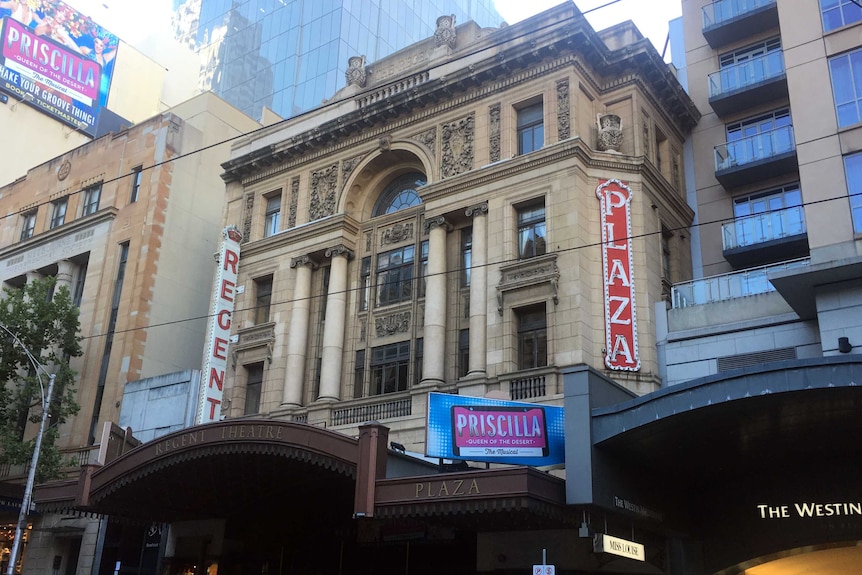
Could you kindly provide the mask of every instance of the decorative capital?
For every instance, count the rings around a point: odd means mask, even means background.
[[[473,217],[487,215],[488,211],[488,203],[484,202],[479,204],[468,207],[465,211],[465,215],[468,217]]]
[[[325,250],[325,258],[332,258],[338,256],[343,256],[349,260],[354,257],[354,252],[342,244],[338,244]]]
[[[308,255],[302,255],[291,259],[290,266],[292,268],[296,268],[302,266],[308,266],[312,269],[316,269],[318,267],[317,263],[312,260]]]
[[[428,233],[433,228],[439,227],[443,229],[448,232],[453,228],[446,220],[443,216],[437,216],[425,220],[423,224],[425,232]]]

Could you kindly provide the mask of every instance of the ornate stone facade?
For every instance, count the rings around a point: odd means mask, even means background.
[[[326,168],[312,173],[312,179],[311,194],[309,210],[309,220],[313,221],[330,215],[334,213],[336,197],[338,173],[337,169],[337,165],[334,164]]]
[[[383,245],[399,243],[414,237],[414,225],[411,221],[407,223],[398,223],[391,227],[384,229],[381,233],[380,243]]]
[[[365,55],[361,56],[355,56],[348,58],[348,67],[345,73],[347,86],[356,86],[363,89],[366,85],[367,75],[365,67]]]
[[[495,162],[499,161],[501,156],[500,143],[501,132],[500,123],[501,106],[498,102],[489,107],[489,158],[491,162]]]
[[[288,228],[294,228],[296,225],[299,191],[299,186],[300,180],[299,176],[294,176],[291,181],[289,204]]]
[[[622,144],[623,134],[621,118],[615,114],[597,114],[598,137],[597,148],[602,151],[619,152]]]
[[[250,193],[245,195],[245,201],[243,223],[243,238],[241,243],[247,243],[250,239],[252,227],[253,211],[255,198],[255,194]]]
[[[561,80],[556,83],[557,99],[558,133],[558,139],[563,140],[568,139],[571,135],[570,107],[569,86],[569,80]]]
[[[442,162],[441,171],[444,178],[457,175],[472,169],[474,162],[474,115],[471,114],[465,118],[443,125],[442,130]]]
[[[399,333],[405,333],[409,331],[411,314],[409,311],[405,311],[385,316],[375,318],[375,331],[377,337],[383,337]]]
[[[445,45],[452,49],[454,49],[456,45],[456,29],[455,27],[456,19],[455,15],[445,15],[439,17],[436,22],[437,27],[434,34],[436,45],[438,47]]]

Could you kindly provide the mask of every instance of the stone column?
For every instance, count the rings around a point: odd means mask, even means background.
[[[424,325],[424,351],[422,384],[440,384],[444,382],[445,351],[446,309],[447,270],[446,261],[446,235],[451,227],[441,215],[425,221],[424,226],[429,233],[428,276],[426,286]]]
[[[352,251],[343,245],[339,245],[325,250],[325,256],[332,259],[326,308],[321,366],[319,399],[326,400],[340,400],[341,374],[343,361],[347,279],[347,265],[349,260],[353,255]]]
[[[26,284],[29,284],[39,280],[43,279],[43,275],[37,272],[33,271],[28,271],[30,272],[26,272]],[[29,301],[29,297],[25,293],[24,298],[25,296],[25,301]]]
[[[487,319],[486,315],[487,305],[487,222],[488,203],[484,203],[467,208],[466,215],[473,218],[471,266],[470,277],[470,299],[469,348],[468,377],[485,377],[486,371]]]
[[[311,281],[312,270],[318,266],[308,256],[304,255],[292,259],[290,266],[296,270],[295,286],[293,296],[293,307],[291,312],[287,348],[287,360],[282,405],[297,406],[302,405],[303,385],[307,378],[305,367],[308,333],[310,303]]]
[[[72,276],[75,266],[71,261],[63,259],[57,262],[58,270],[56,277],[55,293],[59,290],[61,286],[66,286],[72,296]]]

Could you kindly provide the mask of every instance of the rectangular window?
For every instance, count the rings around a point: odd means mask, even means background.
[[[370,281],[371,257],[362,258],[360,276],[359,297],[360,298],[359,307],[360,311],[367,311],[370,298],[370,290],[371,286]]]
[[[131,180],[131,184],[130,203],[134,203],[138,200],[142,179],[142,172],[143,166],[138,166],[132,169]]]
[[[459,376],[463,377],[467,375],[469,371],[469,329],[463,329],[459,331],[458,357],[459,367]]]
[[[372,348],[370,369],[371,377],[369,395],[377,395],[407,390],[408,384],[408,376],[410,357],[410,341]]]
[[[853,224],[855,233],[862,233],[862,152],[844,157],[846,179],[848,183],[848,192],[850,196],[850,202]]]
[[[377,306],[384,306],[412,299],[412,286],[415,250],[415,246],[407,246],[377,255],[376,285],[377,291]]]
[[[671,282],[671,249],[670,242],[673,234],[669,229],[662,225],[661,241],[662,257],[662,277],[666,282]]]
[[[65,223],[65,218],[68,205],[68,196],[52,202],[52,215],[50,223],[50,229],[57,228]]]
[[[520,260],[546,254],[546,230],[544,201],[519,208],[517,212],[518,234],[518,256]]]
[[[364,388],[365,366],[365,349],[357,350],[355,355],[354,378],[354,391],[353,395],[354,399],[363,397]]]
[[[82,216],[90,215],[98,211],[102,187],[101,183],[89,187],[84,190]]]
[[[73,286],[72,297],[73,306],[80,307],[82,301],[84,288],[88,266],[88,259],[79,265]]]
[[[247,382],[246,383],[246,395],[244,409],[244,415],[250,415],[259,413],[260,409],[260,402],[263,378],[263,364],[255,364],[246,367]]]
[[[861,20],[862,20],[862,7],[857,0],[820,0],[820,7],[822,15],[823,28],[824,32],[839,28]]]
[[[278,233],[280,228],[281,194],[276,194],[267,198],[265,218],[265,222],[264,237],[269,237]]]
[[[427,240],[420,244],[421,253],[420,268],[420,272],[419,297],[424,297],[426,292],[426,285],[428,273],[428,265],[429,243]]]
[[[862,122],[862,49],[857,49],[851,52],[830,58],[829,63],[834,99],[839,127],[845,127]]]
[[[470,285],[472,260],[472,228],[466,228],[461,231],[461,283],[462,287],[467,287]]]
[[[23,224],[21,233],[20,238],[22,241],[30,238],[34,235],[37,213],[36,209],[23,215]]]
[[[254,280],[255,294],[255,301],[254,324],[260,324],[270,322],[270,311],[273,281],[272,275],[264,277],[258,278]]]
[[[517,110],[517,122],[518,154],[521,155],[543,148],[544,138],[543,115],[543,104],[540,102]]]
[[[516,310],[518,335],[518,369],[523,370],[547,366],[547,326],[545,308],[545,303]]]
[[[424,338],[417,338],[415,346],[414,371],[413,376],[414,386],[420,384],[423,373],[424,349]]]

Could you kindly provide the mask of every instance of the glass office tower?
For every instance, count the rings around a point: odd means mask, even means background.
[[[438,16],[454,14],[458,24],[472,20],[484,27],[497,27],[502,21],[491,0],[187,0],[182,3],[175,0],[174,28],[177,36],[200,54],[202,61],[200,89],[213,91],[252,117],[260,118],[263,106],[268,107],[285,118],[315,107],[344,86],[348,57],[364,55],[367,63],[371,63],[404,47],[433,35]]]

